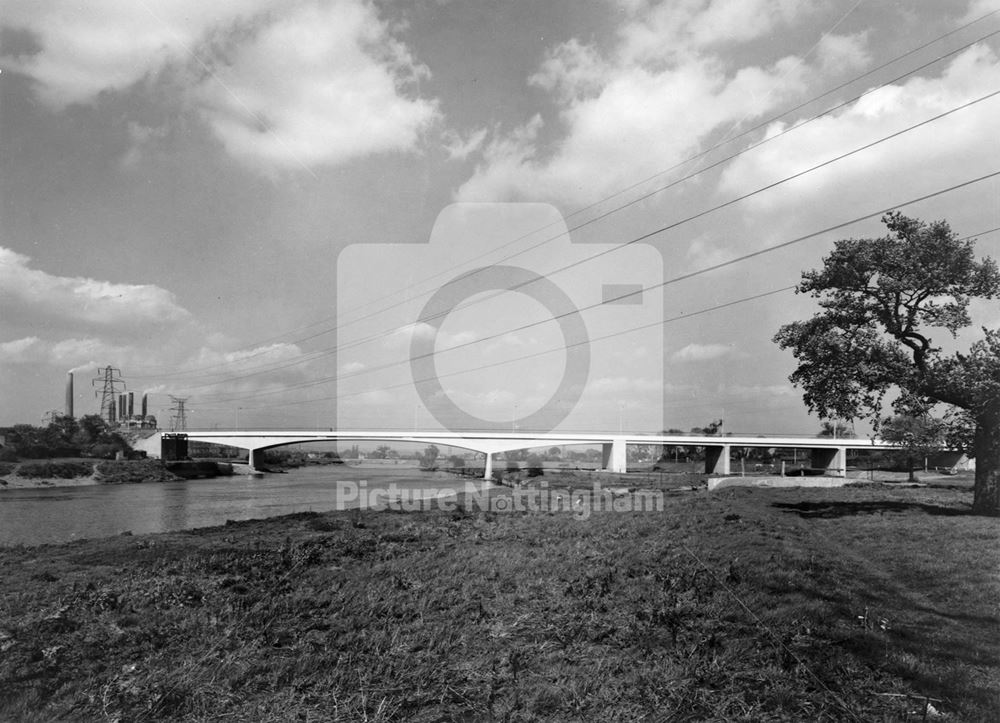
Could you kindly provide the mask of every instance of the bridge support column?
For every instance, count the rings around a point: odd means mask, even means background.
[[[837,447],[835,448],[817,448],[811,449],[811,457],[810,466],[815,469],[823,469],[827,475],[842,477],[846,477],[846,447]]]
[[[248,449],[248,465],[252,472],[258,470],[258,463],[263,459],[263,450],[259,450],[250,448],[252,449]]]
[[[492,479],[493,468],[493,464],[492,453],[486,451],[485,455],[484,474],[484,479],[488,480]]]
[[[616,473],[623,473],[627,472],[627,446],[625,438],[614,438],[611,443],[606,443],[602,445],[602,461],[604,470]]]
[[[730,445],[721,445],[717,446],[705,446],[705,472],[708,474],[715,474],[726,475],[730,474]]]

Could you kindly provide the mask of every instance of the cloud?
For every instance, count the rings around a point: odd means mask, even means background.
[[[40,344],[40,340],[37,336],[32,336],[6,342],[0,343],[0,363],[24,363],[30,361],[34,361],[34,354],[32,353]]]
[[[724,357],[733,356],[734,351],[731,345],[721,344],[703,344],[693,343],[687,345],[673,354],[670,359],[677,362],[698,362],[719,359]]]
[[[449,159],[461,161],[466,159],[471,154],[481,148],[487,136],[488,130],[484,127],[464,136],[453,130],[445,131],[443,135],[444,147]]]
[[[786,397],[790,396],[795,397],[801,396],[802,392],[788,384],[758,385],[746,385],[733,384],[725,386],[725,392],[735,397],[747,397],[751,399],[765,399],[777,396],[782,397]]]
[[[633,3],[634,21],[623,28],[622,35],[627,39],[626,48],[631,58],[646,59],[711,47],[723,43],[729,44],[744,43],[789,25],[804,12],[803,4],[792,0],[690,0],[686,2],[664,2],[647,6],[643,3]]]
[[[553,94],[559,111],[556,121],[536,116],[505,134],[494,133],[484,147],[482,161],[455,194],[459,200],[510,200],[546,198],[572,203],[592,201],[683,160],[720,129],[728,131],[804,91],[809,68],[803,59],[791,55],[766,66],[730,67],[714,49],[718,43],[751,40],[797,19],[796,3],[772,0],[756,0],[749,2],[713,2],[663,3],[651,8],[639,3],[629,9],[633,14],[620,30],[617,46],[605,53],[574,38],[552,49],[529,82]],[[859,52],[860,40],[830,40],[824,57]],[[556,142],[543,143],[541,129],[548,127],[546,136],[557,135]]]
[[[341,366],[341,373],[346,374],[354,374],[362,371],[367,368],[365,364],[360,362],[351,362]]]
[[[439,116],[436,102],[406,95],[428,71],[414,61],[406,46],[392,38],[386,24],[378,18],[373,5],[345,0],[325,5],[303,4],[257,30],[250,41],[235,44],[225,63],[218,63],[214,78],[206,81],[196,92],[210,125],[231,154],[250,163],[280,168],[333,164],[379,152],[413,150],[421,132]]]
[[[623,376],[616,376],[612,377],[600,377],[590,380],[587,385],[587,391],[597,395],[618,395],[639,392],[644,394],[659,393],[664,389],[664,383],[662,378]],[[670,391],[683,391],[683,389],[670,385]]]
[[[821,68],[826,73],[830,75],[863,68],[870,63],[871,56],[867,48],[867,33],[862,32],[850,35],[844,35],[828,34],[821,39],[817,48],[817,54]]]
[[[989,13],[1000,10],[1000,0],[973,0],[969,5],[967,12],[958,22],[962,24],[975,20]]]
[[[266,0],[236,0],[224,3],[205,3],[198,0],[175,0],[153,6],[145,2],[123,3],[112,0],[95,0],[82,5],[72,0],[51,0],[42,4],[30,0],[10,0],[4,4],[3,25],[24,29],[35,36],[40,51],[29,55],[6,58],[7,68],[29,75],[37,82],[37,91],[42,100],[54,108],[91,101],[102,91],[121,91],[156,73],[171,62],[187,62],[202,37],[211,29],[230,26],[236,18],[251,16],[274,4]]]
[[[81,371],[92,372],[100,365],[90,360],[94,358],[114,359],[137,352],[134,348],[113,343],[95,337],[71,338],[55,340],[31,336],[0,343],[0,365],[53,365],[68,371],[76,372]]]
[[[0,367],[8,371],[37,369],[39,374],[49,374],[54,369],[90,372],[109,364],[122,370],[128,384],[172,394],[196,396],[200,402],[223,402],[234,396],[301,382],[315,371],[310,357],[296,344],[279,342],[233,351],[230,337],[207,330],[177,302],[172,293],[157,286],[116,283],[80,277],[62,277],[32,268],[29,257],[0,247],[0,333],[9,337],[23,328],[40,331],[0,341]]]
[[[434,326],[423,322],[413,322],[393,329],[382,336],[381,343],[384,348],[397,350],[409,348],[414,339],[426,340],[434,337],[437,332]]]
[[[278,342],[262,346],[231,351],[225,351],[209,347],[202,347],[191,359],[189,363],[180,367],[179,371],[183,372],[186,367],[198,368],[224,366],[227,372],[243,372],[257,368],[262,365],[282,362],[301,357],[302,351],[298,345],[285,342]]]
[[[31,76],[41,99],[53,109],[94,101],[101,93],[126,91],[145,81],[148,91],[180,90],[187,105],[202,116],[225,147],[234,157],[264,171],[338,164],[374,153],[415,150],[421,134],[440,117],[436,100],[420,98],[415,85],[429,74],[379,16],[375,4],[362,0],[306,1],[286,4],[277,0],[237,0],[220,4],[180,0],[157,5],[99,0],[82,6],[69,0],[42,3],[14,0],[5,5],[3,25],[28,33],[38,46],[29,54],[0,51],[7,69]],[[132,125],[134,147],[150,134]],[[169,70],[175,84],[154,83]],[[125,158],[125,165],[135,163],[135,147]]]
[[[172,293],[157,286],[116,283],[81,277],[56,276],[30,267],[31,258],[0,246],[0,303],[4,308],[4,321],[11,324],[26,320],[35,323],[47,320],[89,324],[98,327],[153,325],[160,326],[178,323],[191,317],[189,312],[179,305]]]
[[[744,205],[752,211],[784,214],[791,208],[801,209],[822,200],[825,208],[840,214],[870,208],[871,198],[900,199],[942,187],[959,177],[963,180],[996,170],[994,161],[997,142],[995,118],[1000,102],[994,98],[820,169],[783,185],[781,193],[765,193],[748,200]],[[777,138],[788,125],[774,122],[765,133],[777,139],[737,158],[722,174],[718,188],[725,194],[740,194],[790,176],[973,100],[1000,87],[1000,62],[989,48],[976,45],[955,58],[938,78],[916,77],[902,84],[878,89],[850,106]]]

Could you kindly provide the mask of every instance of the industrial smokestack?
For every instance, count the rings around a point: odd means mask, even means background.
[[[120,394],[118,398],[118,415],[119,421],[124,421],[126,418],[126,398],[125,394]]]
[[[127,394],[127,406],[128,418],[131,419],[134,417],[134,393],[130,391]]]
[[[141,416],[144,420],[147,416],[147,393],[143,392],[141,399]]]
[[[67,375],[67,380],[65,394],[65,413],[67,417],[74,418],[74,378],[73,373],[71,370]]]

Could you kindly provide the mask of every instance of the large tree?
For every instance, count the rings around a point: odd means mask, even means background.
[[[976,513],[1000,516],[1000,329],[983,329],[984,336],[965,353],[945,354],[930,336],[937,329],[952,335],[972,323],[967,309],[972,298],[992,299],[1000,295],[1000,272],[992,258],[976,259],[973,241],[959,238],[943,220],[927,224],[895,212],[882,218],[890,233],[882,238],[840,240],[819,270],[805,272],[796,290],[816,297],[821,310],[810,319],[782,326],[774,339],[782,348],[791,350],[799,363],[790,380],[803,389],[805,403],[821,416],[854,419],[866,417],[878,423],[885,414],[884,403],[891,398],[896,413],[922,416],[939,403],[965,410],[975,423],[974,452],[977,464],[973,508]]]

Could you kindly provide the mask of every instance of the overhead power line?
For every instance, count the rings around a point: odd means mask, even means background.
[[[997,90],[854,149],[719,204],[600,251],[564,265],[554,270],[546,272],[546,276],[550,277],[641,242],[735,204],[847,158],[867,150],[991,98],[1000,95],[1000,90]],[[377,336],[369,337],[363,342],[335,346],[313,353],[307,358],[301,358],[265,369],[227,377],[224,381],[229,382],[237,381],[300,365],[359,345],[384,336],[384,332]],[[483,295],[472,302],[462,302],[446,312],[418,320],[422,322],[433,321],[454,311],[468,308],[482,302],[482,298],[493,298],[503,293],[520,290],[534,282],[530,281],[515,285],[506,291]],[[187,385],[182,389],[193,390],[218,385],[220,381],[209,381],[201,384]],[[493,337],[485,338],[443,350],[438,353],[479,343]],[[636,291],[622,296],[623,299],[641,292]],[[503,333],[509,333],[528,327],[520,327]]]
[[[671,171],[675,170],[784,117],[865,78],[1000,12],[1000,8],[987,13],[952,30],[934,38],[894,58],[791,108],[787,109],[668,168],[569,214],[566,218],[572,218],[639,187]],[[779,133],[684,177],[603,213],[569,229],[574,231],[596,222],[719,165],[846,106],[867,95],[954,55],[999,33],[1000,31],[993,31],[860,94],[800,123],[793,125]],[[163,378],[201,374],[211,369],[231,367],[234,361],[225,361],[181,371],[149,375]],[[329,318],[253,343],[257,345],[278,340],[293,333],[328,323]],[[413,296],[380,310],[368,313],[341,326],[352,324],[412,300]],[[331,333],[341,327],[336,326],[286,343],[301,343]],[[494,250],[505,248],[545,228],[541,228],[510,241]],[[237,361],[242,362],[266,354],[268,350],[258,350]],[[417,283],[425,283],[455,269],[447,269]],[[531,246],[527,251],[554,239],[550,238]],[[486,253],[463,262],[468,263],[482,258]],[[402,290],[403,294],[417,284],[412,284]],[[515,254],[502,260],[506,260],[520,254]]]
[[[771,253],[864,221],[879,217],[889,212],[927,200],[1000,176],[1000,170],[917,197],[892,204],[871,212],[808,234],[684,274],[666,280],[649,288],[661,288]],[[781,292],[795,287],[786,287],[695,312],[623,330],[590,341],[599,341],[658,326]],[[241,396],[213,398],[214,403],[241,401],[295,391],[347,378],[347,375],[334,375],[303,383]],[[557,348],[443,374],[439,378],[469,373],[534,357],[546,353],[553,353],[573,346],[564,345]],[[368,390],[301,401],[290,401],[269,406],[285,406],[344,398],[368,393]],[[535,322],[477,340],[479,342],[546,323],[563,315],[558,315],[540,322]],[[466,347],[475,341],[449,347],[438,352],[442,353]],[[410,382],[391,387],[380,387],[384,390],[411,386]],[[409,363],[408,359],[386,366],[393,366]],[[416,383],[430,380],[412,380]]]

